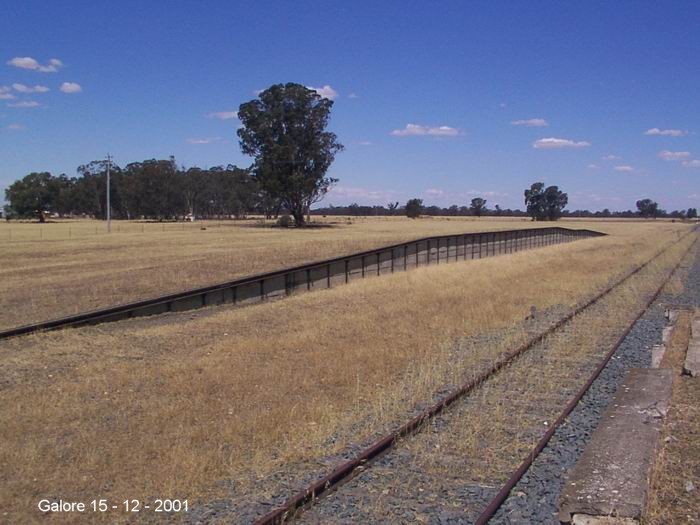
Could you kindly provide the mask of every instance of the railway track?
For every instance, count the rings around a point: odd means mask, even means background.
[[[531,422],[539,420],[547,423],[543,431],[541,426],[523,438],[524,442],[536,442],[535,449],[519,447],[518,452],[525,458],[514,473],[501,471],[497,477],[509,480],[501,488],[491,485],[482,490],[472,489],[479,493],[477,504],[478,510],[467,520],[485,524],[498,508],[518,480],[603,369],[636,322],[654,301],[686,255],[696,245],[696,238],[689,246],[655,292],[644,300],[643,306],[630,321],[623,334],[609,334],[599,342],[606,351],[581,355],[574,353],[556,354],[553,348],[562,349],[575,333],[589,337],[581,321],[586,315],[596,316],[602,324],[607,317],[604,302],[614,300],[614,293],[672,248],[676,243],[671,244],[548,327],[482,370],[466,383],[400,427],[364,449],[356,456],[290,498],[282,505],[255,521],[256,525],[283,523],[292,519],[313,522],[332,522],[334,516],[342,511],[342,503],[332,504],[325,512],[316,502],[342,485],[355,483],[360,473],[367,472],[369,487],[352,487],[348,489],[367,509],[373,506],[356,493],[385,494],[381,487],[392,486],[392,473],[398,468],[410,468],[410,464],[393,465],[388,453],[401,446],[404,457],[413,457],[412,461],[431,462],[442,474],[431,481],[438,483],[445,473],[440,461],[451,452],[445,449],[444,441],[436,438],[449,423],[445,409],[458,401],[473,418],[487,411],[520,410]],[[518,381],[503,380],[503,390],[495,390],[503,398],[466,396],[481,387],[482,392],[494,388],[499,377],[524,369],[527,375],[527,367],[508,367],[517,359],[523,360],[527,358],[554,376],[562,365],[576,373],[574,378],[563,374],[553,380],[551,389],[538,391],[538,382],[531,382],[530,398],[523,405],[524,393],[513,387]],[[420,438],[425,442],[420,455],[414,457],[404,438],[418,433],[422,429],[433,429],[432,433],[422,432]],[[362,515],[355,517],[361,521],[373,521],[377,516]],[[577,391],[573,386],[582,377],[589,378]],[[375,474],[370,467],[381,462],[385,463]],[[414,490],[406,483],[402,489]],[[464,453],[453,448],[453,454]],[[692,231],[677,241],[683,241]],[[546,405],[544,412],[537,410]],[[417,480],[420,473],[414,473]]]

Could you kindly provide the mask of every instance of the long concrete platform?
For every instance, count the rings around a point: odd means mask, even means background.
[[[632,369],[628,373],[579,460],[570,474],[561,496],[559,518],[564,523],[588,524],[615,523],[633,523],[640,519],[646,503],[649,477],[659,439],[662,421],[667,412],[672,392],[673,373],[672,369]]]

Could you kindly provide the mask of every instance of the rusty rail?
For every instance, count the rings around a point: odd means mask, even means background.
[[[225,304],[243,305],[280,298],[302,292],[334,287],[361,278],[407,270],[421,266],[476,259],[592,237],[606,235],[592,230],[552,227],[437,236],[429,237],[256,275],[167,295],[90,311],[74,315],[0,331],[0,340],[29,333],[110,322],[136,317],[188,310],[209,306]]]
[[[697,237],[683,255],[673,269],[622,334],[586,382],[568,403],[563,411],[524,459],[496,495],[481,513],[475,522],[475,525],[485,525],[496,513],[516,485],[545,447],[556,431],[566,419],[602,372],[635,325],[648,309],[657,299],[668,282],[680,266],[683,260],[697,242]]]
[[[407,422],[400,427],[363,450],[356,457],[341,464],[334,470],[289,499],[281,506],[254,521],[254,525],[277,525],[285,522],[306,506],[311,504],[318,498],[328,493],[357,475],[379,457],[391,449],[397,441],[418,431],[425,422],[431,419],[465,395],[477,388],[493,375],[586,309],[596,303],[626,281],[641,271],[667,251],[667,246],[642,264],[634,268],[621,278],[579,306],[555,323],[514,350],[498,359],[492,366]],[[677,242],[692,232],[692,230],[681,237]]]

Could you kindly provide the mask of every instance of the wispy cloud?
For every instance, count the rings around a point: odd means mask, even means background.
[[[18,131],[27,130],[26,126],[25,126],[21,124],[13,123],[6,126],[7,131],[8,130],[14,131]]]
[[[355,93],[350,93],[348,96],[348,98],[353,99],[357,99],[358,97],[359,96]]]
[[[377,190],[372,190],[360,187],[336,186],[330,189],[328,193],[328,197],[334,197],[341,198],[345,201],[360,200],[358,201],[366,200],[384,203],[391,201],[401,200],[405,197],[402,192]]]
[[[470,199],[476,197],[486,197],[490,198],[507,197],[509,194],[490,190],[480,190],[472,189],[465,191],[449,191],[438,188],[428,188],[422,194],[428,199],[439,202],[453,204],[462,202],[466,202]]]
[[[605,160],[613,161],[614,160],[620,160],[622,157],[616,155],[610,154],[609,155],[603,156],[602,159]]]
[[[54,58],[50,59],[48,63],[44,65],[40,64],[37,60],[31,57],[15,57],[7,62],[7,64],[18,68],[42,72],[56,72],[64,66],[61,60]]]
[[[676,129],[666,129],[652,128],[645,131],[643,135],[658,136],[671,136],[676,137],[688,135],[688,131]]]
[[[330,85],[325,85],[321,87],[306,86],[308,87],[306,88],[316,91],[321,97],[326,98],[330,100],[335,100],[339,95],[337,91],[333,89]]]
[[[22,93],[44,93],[50,91],[48,87],[41,85],[29,86],[19,83],[13,83],[12,88],[16,91]]]
[[[222,120],[227,120],[234,119],[238,118],[238,111],[235,110],[231,111],[212,112],[208,113],[207,117]]]
[[[682,162],[683,167],[694,168],[700,168],[700,160],[694,159],[692,160],[687,160]]]
[[[664,160],[669,161],[675,161],[682,160],[691,158],[690,152],[684,151],[675,151],[677,152],[667,150],[663,150],[658,153],[658,157]]]
[[[11,100],[16,98],[12,91],[11,87],[7,86],[0,86],[0,100]]]
[[[190,138],[186,139],[187,142],[191,144],[197,144],[195,145],[204,144],[209,144],[220,141],[222,137],[205,137],[203,138]]]
[[[396,129],[391,131],[390,135],[399,137],[414,136],[456,136],[460,134],[460,129],[447,126],[439,126],[433,127],[409,123],[402,129]]]
[[[63,82],[59,88],[61,92],[69,94],[79,93],[82,92],[82,87],[78,83],[72,82]]]
[[[19,101],[21,102],[11,103],[7,104],[8,107],[19,108],[35,108],[40,106],[39,102],[33,101]]]
[[[545,119],[541,118],[530,118],[532,119],[515,120],[511,121],[511,125],[515,126],[536,127],[545,127],[549,125]]]
[[[538,149],[553,149],[576,148],[589,147],[590,143],[586,141],[576,141],[568,139],[550,137],[548,138],[543,138],[533,142],[533,148]]]
[[[635,171],[633,167],[628,165],[619,165],[612,168],[616,171],[621,172],[633,172]]]
[[[592,163],[588,165],[587,168],[596,170],[600,168],[599,167],[597,164]]]

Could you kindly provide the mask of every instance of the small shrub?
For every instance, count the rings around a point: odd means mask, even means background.
[[[288,228],[292,226],[294,221],[290,215],[285,214],[285,215],[280,216],[277,221],[277,225],[280,227]]]

